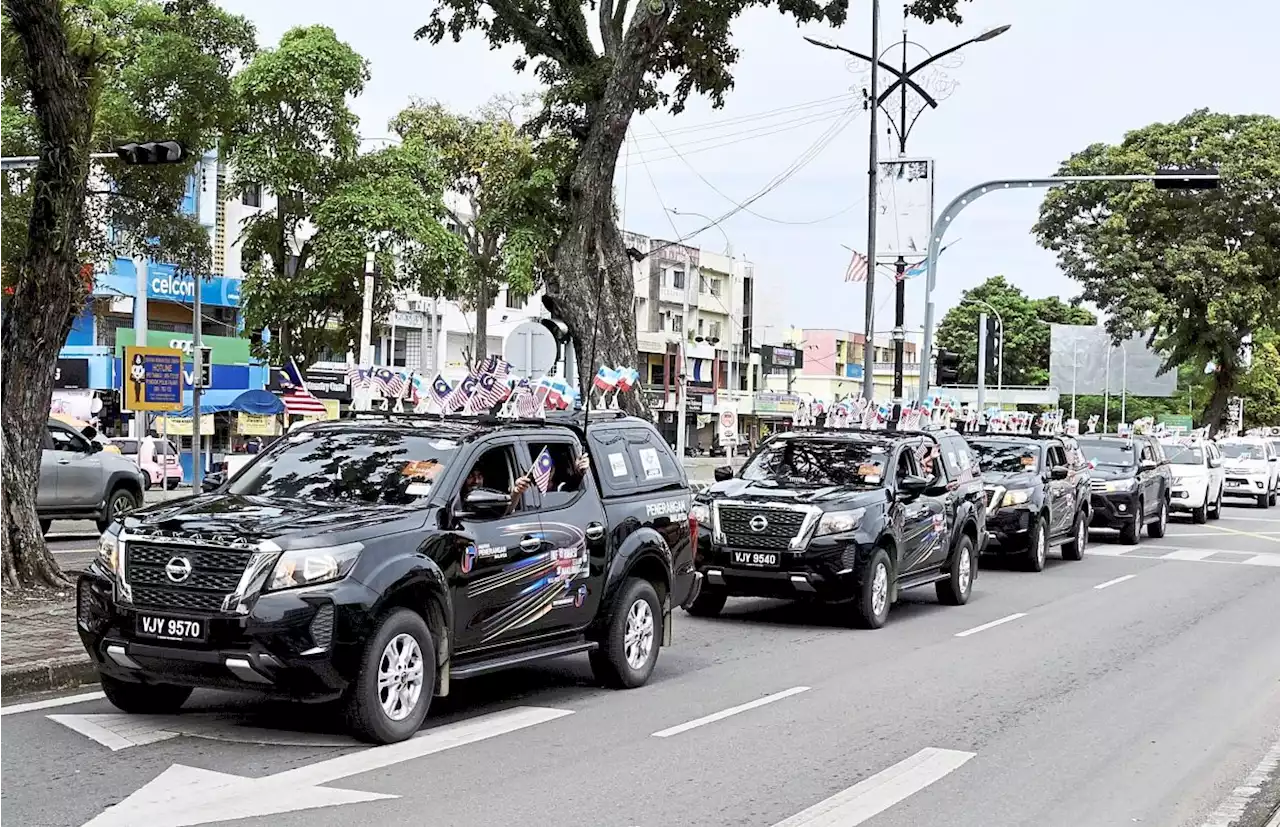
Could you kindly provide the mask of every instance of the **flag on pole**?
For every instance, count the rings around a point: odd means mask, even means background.
[[[505,381],[499,382],[494,373],[486,373],[478,378],[474,389],[468,401],[468,409],[477,413],[486,412],[507,397],[510,388]]]
[[[594,387],[603,392],[607,392],[614,389],[618,384],[620,377],[620,371],[610,368],[606,366],[602,366],[598,371],[593,380]]]
[[[554,462],[548,450],[545,446],[536,459],[530,473],[534,483],[543,494],[550,490]]]
[[[431,384],[430,391],[430,396],[438,405],[442,405],[445,399],[449,396],[453,389],[442,375],[438,373]]]
[[[301,371],[292,357],[288,364],[281,368],[280,384],[284,390],[283,399],[287,415],[304,416],[327,415],[327,408],[306,386]]]
[[[474,391],[479,377],[475,373],[471,373],[458,384],[441,403],[442,413],[452,413],[464,407]]]
[[[860,282],[865,281],[868,277],[868,261],[865,256],[853,250],[851,259],[846,271],[845,278],[845,282]]]

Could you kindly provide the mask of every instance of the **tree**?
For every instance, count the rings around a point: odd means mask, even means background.
[[[1256,331],[1251,344],[1251,362],[1237,389],[1244,400],[1244,424],[1246,428],[1262,426],[1272,427],[1280,424],[1280,336],[1271,330]]]
[[[272,335],[258,353],[278,363],[293,357],[305,365],[327,351],[347,352],[358,340],[361,322],[366,251],[377,253],[378,272],[374,315],[385,315],[395,292],[412,281],[412,268],[448,269],[462,257],[461,244],[444,228],[443,177],[434,151],[418,137],[373,153],[358,154],[357,120],[347,101],[361,92],[368,77],[367,62],[325,26],[309,26],[286,31],[277,49],[262,51],[233,81],[242,122],[227,143],[235,190],[255,188],[275,194],[275,206],[247,217],[240,237],[247,276],[242,293],[246,327],[271,330]],[[413,268],[396,264],[397,259],[412,262]]]
[[[947,311],[937,331],[939,348],[959,353],[959,382],[970,384],[977,382],[978,324],[980,312],[991,312],[973,300],[985,301],[999,312],[1005,328],[1003,381],[1007,385],[1047,385],[1049,381],[1050,324],[1067,324],[1088,325],[1096,324],[1096,318],[1086,310],[1064,303],[1056,296],[1032,300],[1003,276],[993,276],[982,284],[964,292],[961,302]],[[986,376],[989,386],[995,382],[996,376]]]
[[[34,173],[6,173],[4,182],[3,471],[3,575],[5,586],[65,583],[41,536],[35,510],[42,434],[48,414],[57,355],[89,293],[93,263],[116,252],[145,252],[172,260],[197,272],[208,258],[208,237],[176,210],[191,166],[132,168],[113,162],[103,163],[89,191],[89,154],[132,140],[179,139],[196,156],[208,149],[226,122],[230,70],[253,49],[252,27],[205,0],[178,0],[161,5],[141,0],[4,0],[3,153],[40,155]]]
[[[536,76],[546,85],[545,106],[531,126],[565,131],[575,142],[573,164],[560,192],[568,214],[564,231],[557,242],[547,282],[549,303],[568,326],[577,354],[597,353],[594,362],[580,371],[584,394],[599,364],[632,364],[637,356],[631,267],[617,223],[613,187],[619,153],[634,113],[664,105],[679,114],[692,92],[706,94],[719,107],[733,84],[733,69],[739,55],[730,38],[731,23],[749,7],[776,5],[771,0],[730,0],[720,3],[637,0],[593,0],[589,3],[554,0],[438,0],[435,10],[416,36],[437,44],[447,35],[458,41],[466,31],[479,29],[494,49],[514,43],[524,50],[514,67],[521,72],[533,64]],[[844,24],[849,0],[788,0],[775,6],[800,23]],[[913,0],[907,10],[929,22],[941,18],[959,23],[958,0]],[[637,394],[630,393],[622,401],[635,412],[641,409]],[[588,11],[595,17],[596,38],[589,33]]]
[[[557,137],[536,140],[521,132],[508,110],[492,104],[476,118],[452,114],[438,104],[418,101],[404,110],[391,122],[391,128],[404,139],[417,138],[438,151],[448,191],[463,201],[449,212],[465,243],[466,255],[460,267],[421,271],[419,289],[423,294],[463,300],[476,314],[472,360],[479,364],[486,356],[487,310],[498,289],[505,284],[513,295],[527,295],[546,277],[563,218],[556,192],[570,147]]]
[[[1139,331],[1150,331],[1150,343],[1168,355],[1165,367],[1212,362],[1217,366],[1204,420],[1215,430],[1223,425],[1228,398],[1236,392],[1243,376],[1243,339],[1248,333],[1280,323],[1280,120],[1264,115],[1232,116],[1199,110],[1175,123],[1150,125],[1127,134],[1119,145],[1095,144],[1072,156],[1058,170],[1065,175],[1152,173],[1161,168],[1218,168],[1223,178],[1221,188],[1213,191],[1161,191],[1148,184],[1091,183],[1058,188],[1046,196],[1034,231],[1041,245],[1057,253],[1061,268],[1083,286],[1083,297],[1108,315],[1107,330],[1119,341]]]

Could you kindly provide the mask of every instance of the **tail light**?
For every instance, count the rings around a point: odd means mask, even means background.
[[[691,509],[688,516],[688,520],[691,539],[694,544],[697,544],[699,525],[697,517],[693,510]]]

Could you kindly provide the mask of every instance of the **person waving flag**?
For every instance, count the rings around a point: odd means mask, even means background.
[[[547,448],[543,447],[536,459],[530,473],[534,483],[542,493],[547,493],[550,489],[554,466],[554,462]]]

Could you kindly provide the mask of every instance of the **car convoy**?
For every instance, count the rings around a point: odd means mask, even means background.
[[[1149,436],[995,433],[966,436],[954,430],[797,429],[765,439],[739,472],[717,468],[715,484],[695,492],[674,452],[651,424],[613,410],[529,420],[389,414],[311,425],[291,431],[230,478],[213,473],[197,495],[114,517],[101,536],[97,557],[77,583],[77,625],[110,702],[126,712],[171,712],[200,687],[253,691],[306,702],[334,702],[354,735],[387,744],[413,736],[435,698],[463,691],[468,678],[552,658],[586,653],[597,680],[622,689],[647,683],[662,647],[672,643],[674,606],[699,616],[718,615],[730,597],[758,596],[825,601],[837,605],[852,626],[880,628],[903,591],[932,584],[941,603],[960,606],[970,600],[980,555],[1012,555],[1029,571],[1042,571],[1051,547],[1069,561],[1084,558],[1090,527],[1118,528],[1123,543],[1164,535],[1170,510],[1188,510],[1196,521],[1219,516],[1223,497],[1246,493],[1267,508],[1280,486],[1276,447],[1265,440],[1183,441],[1167,447]],[[141,478],[135,470],[128,491],[140,496]]]

